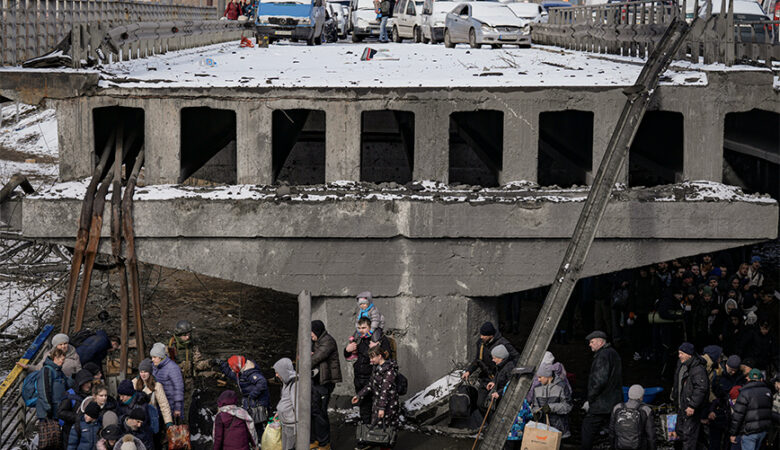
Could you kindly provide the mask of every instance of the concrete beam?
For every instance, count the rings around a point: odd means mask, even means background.
[[[326,183],[341,180],[360,181],[361,155],[360,149],[361,123],[361,110],[352,103],[348,102],[334,102],[325,109],[326,117]]]
[[[415,140],[413,174],[413,180],[433,180],[448,184],[449,178],[449,115],[451,111],[447,108],[432,105],[428,107],[414,109],[415,119]]]
[[[29,70],[0,70],[0,94],[15,101],[36,105],[45,99],[65,99],[78,97],[97,90],[100,74],[96,72],[61,72],[27,69]]]
[[[538,110],[529,102],[524,102],[506,106],[508,110],[504,114],[504,125],[503,162],[499,180],[499,184],[504,185],[510,182],[523,180],[534,182],[538,181],[539,114]]]
[[[174,184],[179,182],[181,162],[181,115],[179,102],[168,99],[148,99],[145,110],[145,144],[146,154],[144,166],[145,170],[145,184]]]
[[[268,185],[273,184],[272,157],[272,110],[267,108],[252,106],[243,102],[236,110],[237,130],[237,184]]]

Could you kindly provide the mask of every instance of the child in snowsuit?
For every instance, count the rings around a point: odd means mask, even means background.
[[[367,291],[360,293],[357,297],[357,301],[358,307],[356,312],[355,325],[356,331],[350,338],[350,342],[356,341],[361,338],[358,330],[358,323],[361,318],[366,317],[371,320],[371,324],[370,333],[372,342],[379,342],[383,335],[384,323],[384,317],[374,304],[371,292]],[[357,358],[357,352],[354,352],[347,360],[352,361]]]

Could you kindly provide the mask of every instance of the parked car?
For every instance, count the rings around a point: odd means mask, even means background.
[[[261,0],[257,6],[257,13],[255,19],[255,33],[258,40],[267,35],[269,43],[277,39],[284,38],[295,40],[305,40],[308,45],[320,44],[322,40],[322,33],[326,18],[325,9],[322,5],[322,0],[286,0],[282,1],[268,0]]]
[[[423,41],[422,26],[422,13],[423,2],[419,0],[398,0],[395,5],[393,15],[388,24],[391,30],[393,42],[402,42],[403,39],[412,39],[418,43]]]
[[[351,30],[352,36],[352,42],[361,42],[364,38],[372,36],[379,37],[379,21],[373,0],[351,0],[350,7]]]
[[[448,1],[424,0],[421,18],[423,40],[424,44],[430,42],[435,44],[443,41],[446,15],[458,4],[452,1]]]
[[[334,2],[326,2],[326,8],[329,15],[335,22],[337,33],[339,38],[346,38],[348,33],[348,7],[346,7],[340,3]]]
[[[571,3],[566,1],[543,1],[541,4],[544,9],[549,13],[549,8],[554,8],[563,7],[563,8],[575,6]]]
[[[485,43],[497,48],[504,44],[517,45],[521,47],[530,47],[531,43],[530,30],[530,22],[526,19],[519,18],[508,5],[489,2],[471,2],[458,4],[446,17],[445,24],[444,42],[446,47],[452,48],[458,43],[468,43],[473,48],[478,48]]]
[[[753,0],[733,0],[734,23],[736,28],[735,33],[735,38],[736,42],[754,43],[764,43],[767,38],[771,42],[777,42],[777,33],[770,24],[764,25],[759,22],[768,22],[772,20],[764,11],[759,3]],[[686,20],[691,21],[695,14],[695,5],[694,0],[690,0],[687,4],[686,13]],[[712,16],[718,16],[721,11],[721,1],[717,0],[712,0]],[[699,18],[706,18],[706,2],[703,0],[699,0]]]

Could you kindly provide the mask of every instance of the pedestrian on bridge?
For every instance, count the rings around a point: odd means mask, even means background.
[[[181,418],[184,402],[184,382],[181,370],[177,364],[167,356],[166,348],[163,343],[158,342],[153,345],[150,355],[152,361],[154,365],[153,374],[156,380],[162,384],[164,391],[173,411],[173,418]]]
[[[683,450],[695,449],[699,438],[699,433],[701,426],[701,421],[706,415],[707,410],[705,403],[709,397],[709,380],[707,376],[705,364],[702,358],[696,354],[693,344],[685,342],[679,346],[678,355],[679,360],[675,374],[672,396],[672,401],[676,404],[678,411],[678,416],[676,428],[676,434],[681,439]]]
[[[587,450],[592,449],[595,439],[608,424],[613,407],[622,401],[622,372],[621,359],[618,353],[607,341],[606,333],[597,330],[586,336],[591,350],[594,354],[588,381],[587,400],[582,408],[587,412],[582,423],[582,449]]]
[[[314,320],[311,324],[312,351],[311,364],[313,371],[312,385],[311,430],[310,442],[313,448],[321,450],[331,450],[330,424],[328,416],[328,404],[336,383],[342,381],[337,342],[327,331],[324,324],[321,320]]]

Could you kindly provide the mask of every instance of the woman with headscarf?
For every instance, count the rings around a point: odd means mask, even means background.
[[[215,418],[212,436],[214,440],[213,450],[247,450],[257,448],[259,442],[253,419],[247,411],[238,405],[239,399],[237,394],[233,390],[228,390],[219,395],[218,402],[218,413]]]

